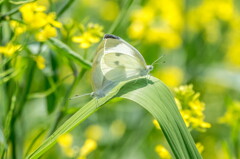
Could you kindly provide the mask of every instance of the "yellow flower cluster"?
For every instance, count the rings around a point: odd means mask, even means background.
[[[113,136],[113,137],[118,138],[122,137],[124,134],[126,130],[126,124],[121,120],[114,120],[111,125],[110,127],[110,131]]]
[[[25,26],[24,26],[20,24],[13,24],[15,30],[19,30],[18,33],[18,34],[24,32],[24,31],[26,28],[31,31],[35,31],[36,32],[35,36],[38,41],[45,41],[49,38],[57,36],[57,32],[56,28],[60,28],[62,25],[61,23],[55,20],[57,18],[56,17],[55,13],[50,13],[46,14],[45,11],[46,11],[46,7],[41,5],[38,5],[37,2],[31,2],[33,3],[28,3],[20,7],[20,11],[22,15],[23,20],[25,24]]]
[[[220,122],[223,123],[224,123],[232,127],[232,128],[236,128],[236,130],[239,126],[240,120],[240,101],[234,101],[229,105],[228,106],[227,111],[224,115],[224,116],[220,118]]]
[[[75,151],[72,147],[73,140],[73,136],[71,134],[67,133],[62,135],[57,139],[58,144],[61,146],[61,147],[65,155],[69,157],[73,157],[75,156],[77,152],[75,152]]]
[[[89,126],[85,131],[85,134],[86,138],[91,139],[98,141],[102,138],[103,134],[103,129],[98,125],[93,125]]]
[[[79,151],[75,148],[73,148],[73,136],[71,134],[67,133],[62,135],[56,140],[61,147],[65,155],[69,157],[74,157],[78,159],[85,159],[87,156],[88,155],[97,148],[97,143],[96,141],[92,139],[88,139],[84,142],[83,146],[79,149]]]
[[[118,4],[116,0],[106,0],[83,0],[81,1],[86,8],[90,8],[97,12],[103,20],[110,21],[115,21],[119,13],[120,9]]]
[[[188,27],[191,31],[196,32],[203,31],[205,40],[210,43],[214,43],[221,39],[220,22],[231,22],[234,17],[235,13],[234,4],[233,0],[203,0],[200,4],[200,5],[196,7],[192,7],[188,13],[187,12]]]
[[[80,48],[84,48],[84,49],[88,48],[94,44],[95,43],[99,42],[101,37],[103,36],[103,27],[97,24],[89,23],[86,28],[83,26],[82,25],[83,31],[80,36],[74,36],[72,39],[73,42],[78,43],[79,43]]]
[[[167,66],[169,67],[165,67],[160,70],[156,72],[155,71],[155,76],[162,80],[162,81],[170,87],[172,88],[175,87],[179,86],[182,82],[184,77],[184,73],[183,70],[178,67],[174,66]]]
[[[102,1],[101,4],[102,2],[102,7],[100,9],[100,14],[101,18],[108,21],[112,21],[116,19],[119,13],[119,8],[118,4],[114,1]]]
[[[226,48],[226,57],[225,57],[227,62],[232,66],[237,67],[238,70],[240,67],[240,60],[239,56],[240,52],[240,32],[239,28],[240,24],[240,16],[235,16],[232,20],[230,26],[231,28],[228,33],[227,39],[227,44],[228,44]]]
[[[157,120],[155,119],[152,121],[155,127],[156,128],[160,130],[161,128]]]
[[[11,28],[13,28],[13,31],[16,36],[17,36],[25,32],[27,28],[27,26],[25,24],[12,20],[11,19],[10,24]]]
[[[157,145],[155,148],[155,150],[160,158],[163,159],[171,159],[172,158],[169,152],[165,147],[161,145]]]
[[[97,148],[97,144],[95,140],[91,139],[87,139],[84,144],[80,150],[80,153],[78,157],[76,158],[79,159],[86,159],[87,155],[93,151]]]
[[[40,69],[44,69],[46,67],[45,62],[45,61],[44,57],[43,57],[39,55],[40,56],[36,56],[35,58],[36,64],[37,62],[37,67]]]
[[[172,158],[171,155],[167,149],[163,146],[159,144],[155,146],[155,152],[157,152],[158,156],[162,159],[170,159]],[[204,148],[204,146],[199,142],[195,144],[197,145],[196,146],[200,154],[203,152]]]
[[[6,56],[12,56],[13,54],[21,49],[21,45],[16,45],[10,42],[5,46],[0,46],[0,54],[4,54]]]
[[[197,141],[196,146],[200,154],[204,151],[204,147],[199,141],[198,143]]]
[[[205,108],[205,104],[202,102],[201,102],[199,98],[200,94],[195,92],[193,89],[193,85],[184,85],[186,86],[181,86],[177,88],[174,89],[175,95],[175,100],[182,116],[188,128],[193,129],[200,131],[205,131],[206,129],[211,127],[211,124],[204,121],[204,116],[203,112]]]
[[[170,49],[174,49],[180,46],[182,42],[181,38],[181,34],[183,26],[183,21],[182,6],[179,0],[171,0],[167,1],[163,0],[149,0],[144,7],[134,11],[131,17],[131,24],[128,29],[128,34],[130,38],[137,39],[142,39],[149,43],[155,43],[160,45],[165,48]]]

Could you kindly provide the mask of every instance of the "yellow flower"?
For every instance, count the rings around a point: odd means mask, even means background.
[[[65,155],[72,158],[73,157],[77,155],[75,154],[79,153],[75,150],[77,149],[72,148],[73,140],[73,136],[69,133],[68,133],[61,135],[57,140],[58,144],[62,147],[61,148]]]
[[[188,21],[189,27],[192,31],[198,31],[202,29],[206,31],[206,34],[211,34],[206,38],[211,38],[212,33],[209,29],[213,30],[213,34],[217,34],[215,33],[216,31],[218,35],[219,29],[219,28],[212,27],[212,25],[216,25],[220,19],[220,21],[225,21],[229,22],[234,16],[234,5],[232,0],[203,0],[201,4],[198,6],[191,9],[187,14]],[[217,37],[214,37],[214,40],[217,40]]]
[[[146,6],[138,10],[135,10],[132,14],[132,18],[131,18],[133,21],[142,22],[147,24],[151,22],[154,18],[155,12],[150,6]]]
[[[71,147],[73,142],[73,136],[71,134],[67,133],[62,135],[57,139],[58,144],[62,147],[65,148]]]
[[[37,40],[42,42],[47,40],[48,39],[52,37],[56,37],[57,36],[57,32],[56,28],[55,28],[50,25],[46,25],[40,32],[35,35]]]
[[[200,154],[204,151],[204,146],[199,142],[195,144],[197,145],[196,146]]]
[[[0,55],[1,53],[4,54],[6,56],[12,56],[13,54],[21,49],[21,45],[17,45],[13,44],[10,42],[5,46],[0,46]]]
[[[126,128],[126,127],[125,123],[121,120],[117,120],[113,121],[110,127],[110,131],[113,136],[119,138],[123,136],[125,132]]]
[[[142,22],[141,22],[135,21],[137,22],[133,22],[128,29],[128,34],[130,38],[137,39],[141,39],[143,36],[145,32],[144,32],[146,28],[145,24]]]
[[[96,141],[100,140],[103,135],[103,131],[101,127],[97,125],[92,125],[88,127],[85,132],[85,136],[90,139],[96,140]]]
[[[182,4],[176,0],[167,1],[161,0],[155,1],[157,0],[151,0],[146,2],[146,4],[143,8],[133,11],[131,17],[131,23],[128,29],[128,34],[130,38],[137,39],[141,39],[149,43],[153,43],[158,44],[162,47],[168,49],[175,49],[181,46],[182,41],[181,38],[181,34],[183,26]]]
[[[47,66],[45,66],[45,61],[44,57],[40,56],[36,56],[38,57],[35,57],[35,60],[37,64],[37,66],[39,69],[43,69]]]
[[[169,86],[171,87],[175,87],[180,85],[181,84],[183,80],[184,73],[180,68],[173,66],[169,66],[171,67],[167,67],[155,73],[156,77],[158,77],[160,79]]]
[[[81,146],[80,153],[77,159],[85,159],[87,155],[93,151],[97,148],[97,144],[95,140],[91,139],[87,139],[82,147]]]
[[[155,150],[160,158],[163,159],[171,159],[172,158],[170,154],[167,149],[163,146],[161,145],[157,145],[155,148]]]
[[[240,60],[239,56],[240,52],[240,38],[239,41],[233,42],[228,47],[226,57],[225,56],[227,63],[228,61],[231,65],[235,66],[240,67]]]
[[[73,42],[78,43],[79,43],[80,48],[84,48],[84,49],[88,48],[93,44],[98,42],[99,40],[100,42],[100,38],[103,34],[102,29],[103,31],[103,27],[97,24],[94,24],[90,23],[81,35],[77,36],[74,36],[72,39]]]
[[[232,127],[232,128],[236,128],[236,130],[239,126],[240,120],[240,101],[234,101],[232,102],[228,105],[227,110],[223,117],[222,117],[219,119],[220,123],[223,123],[228,125]]]
[[[76,150],[71,147],[65,147],[62,149],[65,155],[69,157],[73,157],[77,154]]]
[[[46,7],[41,5],[39,5],[35,2],[32,3],[29,3],[25,4],[20,7],[20,12],[22,13],[23,21],[28,25],[26,26],[30,29],[38,29],[45,26],[45,25],[49,25],[49,24],[59,28],[61,27],[61,23],[57,21],[53,20],[56,18],[55,13],[51,13],[47,14],[43,12],[46,11]]]
[[[43,12],[47,9],[43,6],[39,5],[35,2],[31,3],[29,3],[25,4],[20,7],[20,11],[22,14],[23,19],[26,24],[27,24],[29,28],[39,28],[47,24],[46,17],[48,16]]]
[[[118,4],[114,1],[103,1],[102,7],[100,9],[100,16],[105,20],[111,21],[115,20],[119,13],[119,8]]]
[[[199,131],[205,131],[206,129],[211,127],[211,124],[204,121],[204,116],[203,112],[205,108],[205,104],[199,100],[200,94],[195,92],[192,85],[188,85],[184,86],[181,86],[177,88],[174,89],[175,95],[176,104],[177,104],[181,114],[185,122],[185,123],[189,129],[195,129]]]
[[[159,43],[162,47],[170,49],[174,49],[179,47],[181,45],[182,41],[180,35],[172,30],[168,28],[156,27],[151,27],[147,32],[146,37],[146,41],[150,43]]]
[[[62,26],[62,24],[54,19],[56,19],[56,15],[53,11],[52,13],[49,13],[46,18],[48,18],[46,20],[48,23],[49,24],[53,25],[54,27],[61,28]]]
[[[153,121],[154,126],[158,129],[161,129],[159,124],[157,120],[155,118]]]
[[[10,26],[13,28],[15,35],[19,35],[25,32],[27,28],[26,25],[25,25],[13,20],[10,21]]]

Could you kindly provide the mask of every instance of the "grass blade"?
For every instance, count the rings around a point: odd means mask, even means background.
[[[151,77],[148,81],[144,78],[140,78],[136,80],[126,81],[121,83],[117,86],[106,96],[97,100],[98,99],[93,99],[79,110],[54,132],[41,146],[30,155],[27,157],[32,159],[34,158],[38,158],[52,146],[55,144],[58,137],[74,128],[81,122],[93,113],[99,109],[101,105],[102,105],[111,99],[115,97],[120,97],[128,99],[133,101],[139,104],[149,112],[157,119],[161,126],[163,132],[174,154],[175,158],[183,159],[181,158],[189,159],[200,159],[201,157],[189,132],[185,125],[183,120],[178,110],[173,97],[171,93],[167,87],[158,79]]]
[[[88,61],[87,61],[80,55],[74,51],[65,44],[59,40],[55,38],[50,38],[49,40],[51,44],[55,46],[58,50],[60,50],[59,54],[60,53],[61,53],[68,58],[74,61],[75,61],[81,65],[85,68],[89,69],[90,67],[91,69],[91,63]]]

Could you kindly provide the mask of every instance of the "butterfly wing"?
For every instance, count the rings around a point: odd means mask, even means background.
[[[104,55],[101,61],[101,69],[106,79],[115,81],[116,80],[121,81],[140,76],[144,75],[144,72],[146,72],[146,64],[144,59],[140,53],[133,47],[122,39],[118,38],[119,39],[106,39],[106,42],[104,48]]]
[[[92,72],[92,83],[93,91],[95,92],[97,90],[101,89],[104,81],[104,77],[102,72],[101,69],[100,64],[102,56],[103,58],[104,52],[104,41],[100,43],[98,48],[96,52],[96,55],[93,61]]]
[[[97,50],[97,52],[93,62],[92,73],[92,85],[94,93],[97,97],[102,97],[107,93],[120,82],[132,78],[140,76],[147,74],[146,73],[147,66],[145,61],[141,54],[132,46],[120,38],[113,35],[106,34],[103,41],[100,44]]]

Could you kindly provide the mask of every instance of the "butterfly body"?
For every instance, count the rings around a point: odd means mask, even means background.
[[[97,52],[93,62],[92,79],[93,91],[92,96],[99,98],[103,97],[114,87],[119,83],[123,81],[142,76],[146,76],[153,69],[153,65],[147,65],[143,57],[138,50],[119,37],[114,35],[106,34],[104,37],[97,50]]]

